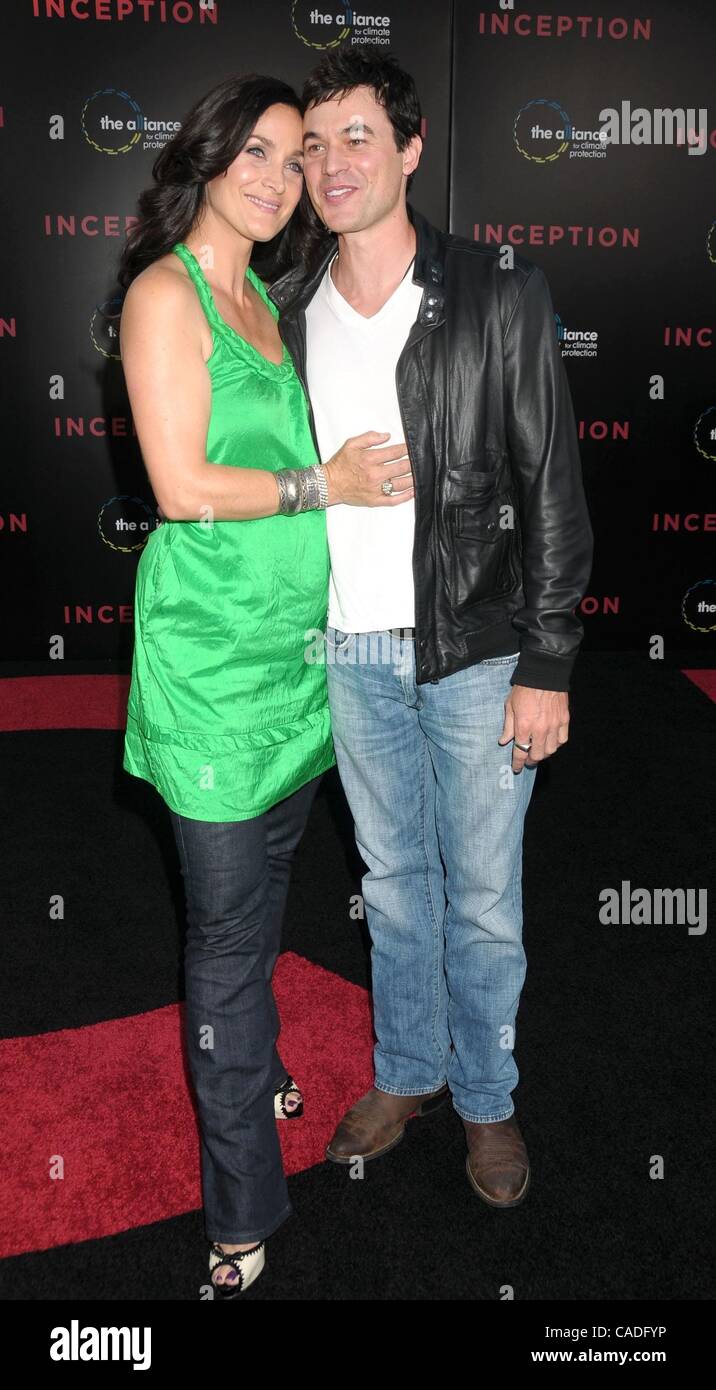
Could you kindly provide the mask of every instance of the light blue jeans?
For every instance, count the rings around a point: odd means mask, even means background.
[[[516,1016],[526,968],[522,939],[522,827],[537,769],[511,772],[511,745],[497,745],[517,655],[486,660],[433,684],[415,684],[414,643],[385,634],[347,634],[329,626],[326,635],[327,680],[337,764],[355,825],[356,841],[367,868],[362,884],[366,919],[371,939],[372,988],[376,1042],[374,1052],[375,1088],[396,1095],[424,1095],[448,1082],[456,1111],[466,1120],[494,1123],[515,1112],[511,1095],[519,1076],[513,1053]]]

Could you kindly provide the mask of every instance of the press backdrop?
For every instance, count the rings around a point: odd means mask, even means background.
[[[298,86],[327,45],[369,43],[394,53],[416,77],[424,114],[424,153],[410,198],[427,217],[456,233],[520,252],[546,271],[579,427],[583,468],[596,537],[594,573],[582,607],[587,646],[644,648],[660,636],[667,647],[708,649],[716,626],[716,585],[713,580],[716,444],[714,334],[716,271],[716,108],[711,112],[716,17],[710,0],[648,0],[638,6],[604,3],[587,16],[578,0],[511,10],[460,0],[386,0],[386,10],[276,0],[6,0],[0,12],[4,73],[0,93],[3,208],[0,268],[0,358],[3,444],[0,492],[0,560],[3,566],[3,661],[129,659],[132,642],[132,602],[137,559],[158,518],[133,428],[117,349],[121,299],[115,277],[118,253],[157,152],[198,96],[224,78],[251,70],[272,73]],[[646,112],[685,109],[681,143],[605,143],[597,136],[606,107],[621,113],[620,139],[634,129],[623,103]]]

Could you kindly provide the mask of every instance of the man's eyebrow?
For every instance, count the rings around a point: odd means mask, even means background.
[[[355,119],[339,130],[337,134],[342,135],[358,129],[367,134],[374,135],[375,131],[367,124],[360,119]],[[304,142],[309,139],[320,139],[320,133],[313,131],[306,131],[303,138]]]
[[[249,138],[261,142],[271,148],[275,148],[275,142],[265,136],[259,134],[255,134]],[[303,152],[302,148],[297,148],[290,157],[297,155],[302,156]]]

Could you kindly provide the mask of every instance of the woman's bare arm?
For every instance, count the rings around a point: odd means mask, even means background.
[[[120,348],[132,413],[146,469],[159,506],[168,520],[233,520],[265,517],[277,514],[279,501],[277,484],[270,470],[210,463],[205,452],[211,405],[211,380],[204,361],[199,323],[192,309],[193,285],[165,267],[154,266],[131,284],[125,299],[120,323]]]

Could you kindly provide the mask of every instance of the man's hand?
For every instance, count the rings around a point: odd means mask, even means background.
[[[514,684],[505,703],[505,720],[502,734],[498,740],[500,746],[514,740],[512,755],[512,771],[518,774],[525,765],[531,767],[552,754],[568,740],[569,706],[567,693],[541,690]],[[520,745],[530,745],[527,752]]]
[[[405,443],[382,447],[375,447],[390,437],[386,432],[367,431],[359,435],[348,438],[340,449],[323,465],[328,488],[328,505],[343,503],[356,506],[395,506],[412,499],[415,494],[410,462]],[[393,489],[386,496],[381,486],[389,481]]]

